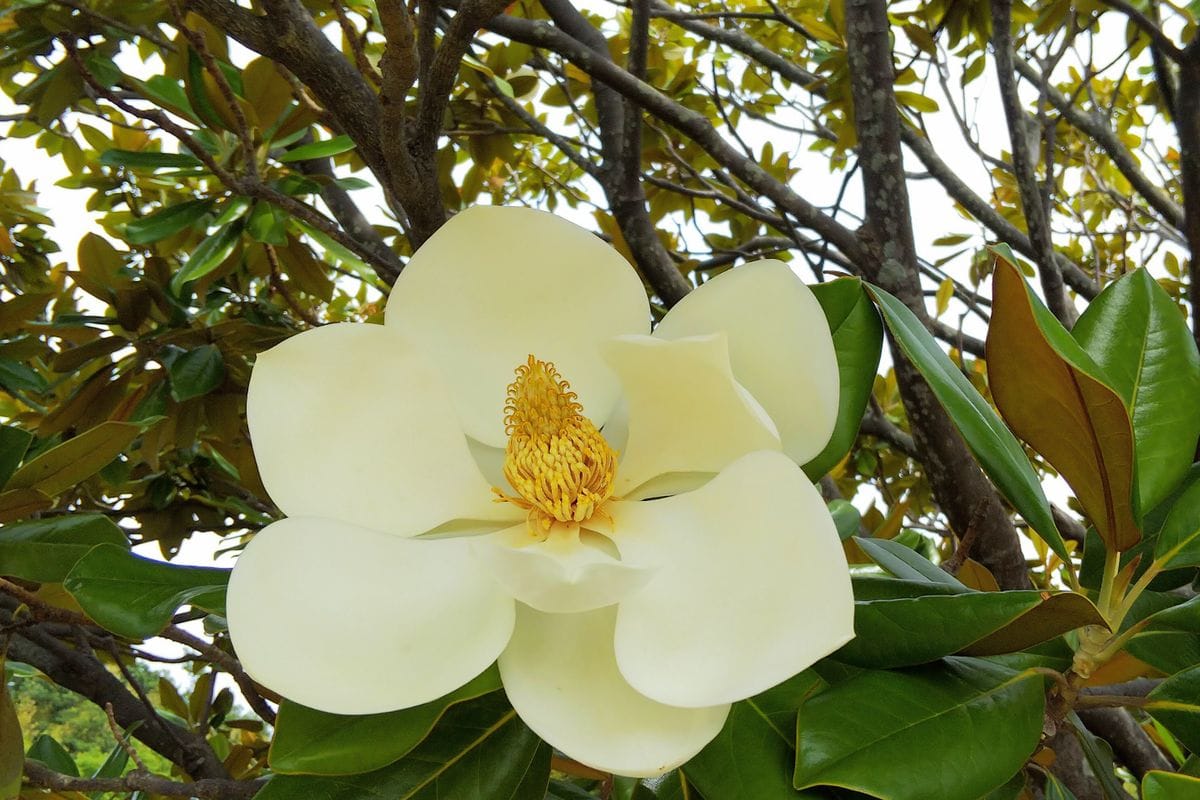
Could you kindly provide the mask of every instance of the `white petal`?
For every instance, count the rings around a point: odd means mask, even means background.
[[[628,439],[617,470],[614,494],[622,498],[650,479],[674,473],[716,473],[738,457],[755,450],[780,448],[780,441],[773,424],[760,405],[738,383],[731,372],[727,339],[724,332],[669,341],[646,336],[622,336],[604,344],[605,357],[620,377],[628,410]]]
[[[619,396],[616,378],[601,360],[596,345],[614,335],[649,331],[649,304],[636,271],[614,250],[586,230],[546,212],[523,208],[475,206],[454,216],[415,253],[396,282],[386,308],[386,324],[410,339],[444,371],[467,434],[486,444],[500,447],[506,443],[502,419],[507,385],[513,381],[514,371],[530,354],[553,363],[578,394],[586,415],[600,427]]]
[[[670,705],[697,707],[736,701],[758,693],[799,672],[853,638],[853,602],[848,567],[834,524],[818,492],[794,463],[781,453],[757,452],[738,460],[700,490],[656,501],[609,503],[615,540],[629,563],[661,567],[646,586],[620,603],[616,632],[616,655],[622,674],[639,692]]]
[[[464,684],[493,662],[509,640],[515,617],[513,600],[493,582],[469,552],[464,539],[425,540],[399,538],[328,520],[289,518],[270,525],[254,537],[236,562],[228,587],[227,608],[231,640],[244,667],[254,679],[294,701],[324,711],[343,714],[375,713],[404,708],[433,700]]]
[[[259,355],[250,380],[247,411],[251,439],[262,480],[273,501],[288,515],[332,518],[399,535],[416,535],[455,518],[513,520],[513,509],[493,502],[489,487],[472,458],[440,375],[397,332],[379,325],[337,324],[306,331]]]
[[[612,605],[644,584],[650,578],[651,570],[622,563],[613,548],[611,553],[602,549],[607,540],[594,533],[580,531],[577,526],[555,525],[544,542],[532,535],[524,523],[512,528],[472,540],[472,550],[487,566],[495,580],[515,598],[541,611],[560,613],[579,612]]]
[[[615,610],[611,607],[578,614],[547,614],[519,605],[517,623],[512,640],[498,661],[505,690],[520,718],[541,737],[569,757],[599,770],[632,777],[647,777],[661,774],[687,761],[718,734],[729,711],[728,704],[690,710],[659,704],[637,693],[622,679],[613,655],[613,629]]]
[[[745,264],[721,274],[695,290],[673,307],[656,329],[655,336],[671,339],[723,330],[728,334],[733,374],[764,407],[780,431],[784,452],[801,465],[824,449],[836,422],[839,398],[839,373],[828,322],[810,289],[783,262],[768,260]]]

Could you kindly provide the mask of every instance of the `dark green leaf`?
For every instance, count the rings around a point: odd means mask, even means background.
[[[1163,567],[1168,569],[1190,566],[1200,566],[1200,480],[1191,484],[1174,503],[1157,535],[1154,549],[1155,559],[1163,561]]]
[[[834,500],[827,505],[833,519],[840,539],[845,540],[860,533],[862,520],[859,511],[847,500]]]
[[[980,656],[1016,652],[1088,624],[1103,625],[1103,620],[1093,605],[1082,595],[1067,593],[1046,596],[1040,591],[1009,591],[1005,592],[981,592],[857,602],[855,609],[855,638],[834,655],[837,660],[864,667],[882,668],[907,666],[929,662],[956,653]]]
[[[1142,795],[1142,800],[1195,800],[1200,797],[1200,778],[1177,774],[1164,771],[1149,771],[1143,776],[1141,789]]]
[[[36,737],[26,753],[27,757],[43,764],[56,772],[78,778],[79,774],[77,765],[71,755],[61,743],[48,734],[41,734]]]
[[[838,416],[831,438],[823,450],[803,467],[810,479],[817,480],[844,457],[854,443],[863,414],[873,386],[882,347],[883,331],[879,316],[859,280],[855,278],[845,278],[812,286],[812,290],[824,312],[832,334],[838,363],[840,388]]]
[[[1068,717],[1074,733],[1080,744],[1087,762],[1100,785],[1106,800],[1129,800],[1129,795],[1125,792],[1115,774],[1112,749],[1107,741],[1092,734],[1083,724],[1076,713],[1072,712]]]
[[[1043,790],[1043,794],[1044,800],[1077,800],[1074,794],[1058,779],[1050,772],[1045,773],[1046,781]]]
[[[1161,723],[1193,753],[1200,753],[1200,666],[1195,666],[1169,678],[1149,693],[1145,710]]]
[[[21,727],[5,681],[4,660],[0,657],[0,798],[16,798],[19,793],[24,769],[24,747]]]
[[[320,776],[276,775],[257,796],[255,800],[437,800],[442,797],[457,800],[543,800],[548,786],[550,750],[517,718],[501,692],[494,692],[475,700],[453,706],[436,726],[431,734],[404,758],[378,771],[352,776]]]
[[[1125,649],[1138,659],[1147,663],[1166,674],[1173,674],[1200,663],[1200,596],[1185,602],[1154,613],[1145,619],[1143,630],[1128,642]]]
[[[206,198],[188,201],[164,208],[152,214],[128,223],[125,229],[125,239],[132,244],[146,244],[156,242],[184,230],[204,217],[213,206],[213,200]]]
[[[172,397],[179,402],[206,394],[221,385],[225,377],[225,364],[220,350],[216,345],[208,344],[183,353],[172,360],[168,369]]]
[[[24,457],[33,438],[33,434],[13,425],[0,425],[0,488],[4,487],[17,469]]]
[[[8,575],[39,582],[61,582],[80,558],[98,544],[110,544],[122,547],[129,547],[124,533],[107,517],[97,514],[77,514],[10,524],[0,528],[0,575]]]
[[[897,299],[877,287],[870,286],[869,290],[875,299],[891,332],[905,354],[921,372],[986,472],[998,488],[1049,546],[1064,560],[1070,558],[1066,546],[1053,521],[1049,505],[1038,478],[1020,443],[991,407],[944,352],[915,315]]]
[[[476,698],[501,688],[498,671],[493,666],[462,687],[437,700],[412,708],[387,713],[360,715],[337,715],[319,711],[288,701],[280,705],[275,734],[270,751],[270,763],[273,771],[283,774],[347,775],[368,772],[382,768],[400,759],[421,742],[446,711],[455,704]]]
[[[739,800],[744,797],[759,800],[791,800],[820,797],[814,793],[797,791],[792,784],[795,756],[795,728],[797,711],[806,697],[824,687],[824,682],[812,672],[805,672],[756,697],[734,704],[724,726],[717,737],[683,767],[685,774],[707,800]]]
[[[355,142],[347,135],[341,135],[328,140],[310,143],[291,150],[280,156],[278,160],[285,163],[314,159],[324,158],[346,152],[355,148]]]
[[[197,604],[203,599],[205,610],[224,615],[223,593],[230,572],[224,569],[177,566],[136,556],[127,550],[111,544],[103,544],[95,547],[78,562],[64,580],[64,585],[88,615],[101,626],[122,636],[137,639],[149,638],[162,630],[180,606],[190,602]]]
[[[198,279],[213,271],[229,256],[240,239],[243,226],[239,221],[220,228],[201,242],[181,268],[172,278],[170,283],[172,291],[179,294],[185,284]]]
[[[800,708],[795,786],[802,788],[824,785],[838,786],[892,800],[928,800],[932,798],[978,798],[1006,783],[1035,749],[1040,738],[1044,706],[1043,680],[1034,673],[1020,673],[976,659],[951,658],[940,664],[902,671],[866,671],[811,698]],[[938,769],[930,769],[929,753],[938,753]],[[987,758],[980,758],[980,742],[987,742]]]
[[[257,241],[276,246],[284,246],[288,245],[287,226],[288,214],[273,204],[260,200],[254,207],[247,224],[247,232]]]
[[[0,388],[10,391],[42,393],[48,390],[48,385],[45,379],[37,372],[26,364],[8,359],[0,358]]]
[[[1144,268],[1136,270],[1109,285],[1086,309],[1071,332],[1093,358],[1131,410],[1135,440],[1139,502],[1145,510],[1156,505],[1177,485],[1192,463],[1200,430],[1200,415],[1194,413],[1193,403],[1200,394],[1200,356],[1184,317],[1175,302]]]
[[[148,151],[131,151],[115,149],[110,149],[101,154],[99,160],[103,165],[147,169],[170,168],[191,168],[203,166],[198,159],[191,155],[180,153],[168,153]]]
[[[854,542],[880,566],[898,578],[940,584],[960,592],[968,592],[972,591],[951,575],[905,545],[886,539],[855,537]]]

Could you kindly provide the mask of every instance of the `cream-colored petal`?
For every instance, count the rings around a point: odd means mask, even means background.
[[[544,542],[529,532],[528,525],[523,524],[471,541],[472,550],[487,566],[495,580],[516,599],[538,610],[555,613],[573,613],[612,605],[642,586],[650,578],[651,570],[622,563],[615,551],[607,553],[603,547],[606,541],[596,534],[580,530],[578,526],[554,525]]]
[[[690,759],[718,734],[728,713],[729,705],[690,709],[662,705],[634,691],[620,675],[613,654],[614,607],[610,607],[577,614],[547,614],[518,605],[517,624],[511,642],[500,657],[499,666],[504,687],[517,714],[537,734],[567,756],[599,770],[632,777],[648,777],[662,774]]]
[[[237,561],[228,586],[227,607],[230,635],[239,659],[252,678],[293,701],[327,712],[349,714],[384,712],[431,701],[464,684],[493,662],[509,641],[514,621],[514,602],[486,573],[469,552],[465,539],[427,540],[394,537],[331,520],[291,517],[270,525],[253,538]]]
[[[472,458],[441,376],[395,331],[379,325],[339,324],[308,330],[259,355],[250,380],[247,412],[251,441],[263,483],[274,502],[289,516],[328,517],[398,535],[416,535],[455,518],[513,520],[513,510],[492,502],[491,490]]]
[[[766,410],[779,429],[784,452],[801,465],[822,451],[835,426],[839,399],[839,375],[831,334],[821,307],[808,287],[782,262],[767,259],[731,269],[699,287],[674,306],[658,326],[654,335],[668,340],[722,330],[727,333],[733,374]]]
[[[655,501],[610,503],[614,537],[625,559],[633,564],[660,567],[646,586],[620,603],[616,632],[616,655],[622,674],[638,691],[658,701],[678,706],[701,707],[740,700],[758,693],[799,672],[853,638],[853,601],[848,566],[834,525],[821,497],[797,465],[781,453],[762,451],[741,458],[696,492]]]
[[[649,331],[649,306],[645,291],[633,268],[613,249],[586,230],[546,212],[526,208],[477,206],[455,215],[415,253],[396,282],[386,308],[386,324],[404,335],[444,371],[466,432],[486,445],[504,446],[503,410],[507,386],[530,354],[553,363],[578,394],[586,415],[599,427],[608,416],[618,396],[617,380],[598,354],[597,344],[616,335]]]
[[[724,332],[672,340],[660,339],[648,336],[623,336],[604,343],[605,358],[621,378],[624,400],[628,405],[628,438],[618,466],[613,494],[622,498],[651,479],[674,473],[716,473],[741,455],[760,449],[779,449],[780,443],[774,425],[762,408],[736,380],[731,372],[727,340]]]

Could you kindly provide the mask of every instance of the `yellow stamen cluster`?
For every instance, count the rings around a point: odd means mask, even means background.
[[[495,490],[502,500],[516,504],[528,511],[531,530],[548,531],[555,521],[580,523],[588,520],[611,495],[616,465],[616,455],[592,422],[584,416],[576,394],[551,363],[531,356],[515,370],[516,379],[508,386],[504,420],[508,439],[503,473],[520,497],[512,497],[499,490]]]

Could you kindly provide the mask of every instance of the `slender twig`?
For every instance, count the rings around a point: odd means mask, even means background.
[[[165,797],[194,798],[201,800],[250,800],[265,784],[265,780],[243,781],[224,779],[202,779],[191,782],[176,782],[167,777],[139,772],[131,772],[119,778],[78,778],[53,771],[40,762],[28,759],[24,763],[24,780],[28,785],[57,792],[98,792],[125,793],[144,792]]]

